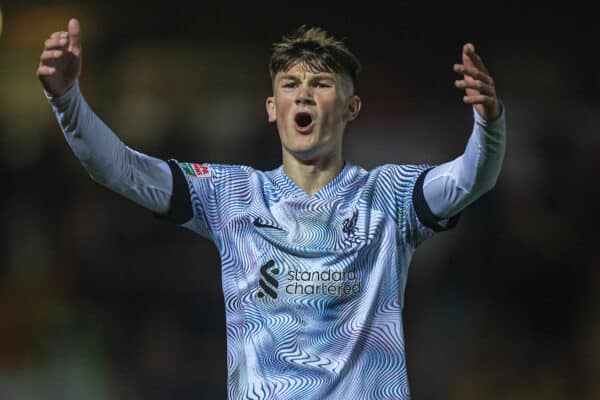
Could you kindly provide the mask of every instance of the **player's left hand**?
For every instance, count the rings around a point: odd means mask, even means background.
[[[463,76],[463,80],[455,80],[455,87],[465,89],[466,94],[463,98],[464,103],[473,105],[480,116],[487,121],[494,121],[500,114],[501,110],[499,101],[496,94],[494,81],[489,72],[483,63],[479,55],[475,51],[474,44],[468,43],[463,46],[462,55],[462,64],[454,64],[454,71]]]

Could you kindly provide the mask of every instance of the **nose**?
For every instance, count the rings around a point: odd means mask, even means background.
[[[295,104],[298,105],[313,105],[315,104],[312,92],[312,89],[307,84],[303,84],[298,87],[298,90],[295,99]]]

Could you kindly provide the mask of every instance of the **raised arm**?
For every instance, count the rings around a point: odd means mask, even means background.
[[[80,93],[78,81],[82,65],[82,52],[80,40],[80,25],[78,20],[70,19],[67,32],[54,32],[46,41],[41,55],[37,73],[63,133],[69,145],[92,179],[99,183],[154,212],[163,214],[169,211],[169,203],[173,187],[171,171],[168,164],[162,160],[139,153],[125,146],[114,133],[93,111]]]
[[[473,105],[474,126],[464,153],[454,160],[438,166],[429,171],[425,177],[423,188],[425,199],[433,214],[440,219],[450,218],[458,213],[494,186],[501,169],[505,151],[506,137],[505,112],[496,94],[494,81],[472,44],[464,44],[462,55],[462,64],[454,64],[454,71],[462,75],[464,79],[454,81],[457,88],[465,89],[464,103]]]

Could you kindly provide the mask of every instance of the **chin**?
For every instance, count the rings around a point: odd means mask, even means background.
[[[285,148],[286,152],[293,156],[293,157],[297,159],[306,161],[314,159],[319,155],[320,151],[319,147],[313,146],[291,146]]]
[[[301,152],[310,151],[316,147],[318,147],[318,139],[315,134],[304,135],[294,131],[290,135],[286,136],[288,140],[284,141],[283,142],[286,148],[291,151],[296,152]]]

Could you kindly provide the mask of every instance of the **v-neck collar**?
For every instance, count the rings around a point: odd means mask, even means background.
[[[348,161],[344,161],[343,169],[329,182],[313,195],[310,195],[301,188],[286,174],[282,164],[276,171],[276,175],[281,191],[286,197],[292,194],[299,195],[309,198],[320,199],[330,198],[336,195],[336,189],[340,182],[348,172],[352,166]]]

